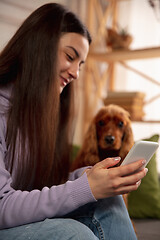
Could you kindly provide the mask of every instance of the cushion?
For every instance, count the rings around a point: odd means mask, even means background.
[[[80,146],[79,146],[75,144],[75,145],[72,146],[71,158],[71,162],[74,161],[74,160],[76,157],[80,149]]]
[[[147,174],[142,180],[140,187],[135,191],[131,192],[128,196],[128,210],[131,218],[160,218],[160,187],[158,174],[156,160],[156,153],[155,153],[146,167],[148,168],[148,172]],[[151,137],[147,139],[143,140],[158,142],[160,136],[156,134]]]

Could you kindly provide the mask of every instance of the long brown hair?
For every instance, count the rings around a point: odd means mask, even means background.
[[[58,184],[66,180],[68,175],[69,169],[70,146],[71,120],[73,113],[73,83],[66,86],[61,95],[59,94],[60,88],[57,76],[57,52],[59,40],[62,33],[75,32],[85,36],[90,44],[91,38],[86,28],[76,16],[61,5],[54,3],[50,3],[44,5],[33,12],[24,22],[9,42],[0,55],[0,86],[12,85],[11,103],[9,107],[6,140],[8,151],[7,159],[9,159],[8,170],[12,173],[16,167],[16,174],[13,180],[13,185],[15,189],[29,190],[35,188],[41,189],[45,186],[51,187],[54,184]]]

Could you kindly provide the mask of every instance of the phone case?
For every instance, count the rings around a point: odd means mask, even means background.
[[[122,166],[127,164],[132,163],[136,161],[141,159],[145,159],[146,161],[146,163],[144,167],[146,166],[157,149],[158,149],[159,145],[157,142],[145,141],[137,141],[131,149],[125,158],[121,165]]]

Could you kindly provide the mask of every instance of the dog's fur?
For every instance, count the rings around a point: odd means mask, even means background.
[[[122,162],[134,143],[133,131],[132,130],[130,116],[129,112],[125,110],[121,107],[117,105],[111,104],[101,108],[92,121],[85,136],[83,144],[76,158],[71,167],[72,171],[78,168],[86,166],[92,166],[104,159],[109,157],[113,157],[120,156],[122,160],[115,166],[119,166]],[[127,200],[127,194],[124,194],[123,197],[127,208],[128,207]],[[132,223],[136,233],[136,231],[133,221]]]
[[[92,166],[98,162],[106,158],[120,156],[121,160],[119,166],[133,145],[134,143],[133,134],[131,126],[130,116],[128,112],[119,106],[111,104],[107,106],[102,107],[93,119],[85,136],[83,144],[79,152],[77,157],[73,163],[71,169],[72,170],[85,166]]]

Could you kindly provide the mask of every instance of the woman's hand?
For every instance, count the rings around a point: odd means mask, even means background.
[[[97,200],[121,194],[125,194],[137,189],[141,183],[141,179],[145,176],[147,172],[146,168],[138,172],[135,171],[137,171],[142,167],[143,167],[146,161],[142,159],[136,162],[123,166],[112,168],[115,165],[120,161],[120,158],[108,158],[93,166],[91,169],[87,169],[86,172],[88,177],[88,181],[92,192],[94,196]]]

